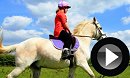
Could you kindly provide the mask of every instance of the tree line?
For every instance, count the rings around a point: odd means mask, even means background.
[[[0,66],[15,66],[15,59],[14,55],[5,54],[1,54],[0,57]]]

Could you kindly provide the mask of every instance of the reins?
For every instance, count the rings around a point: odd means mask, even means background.
[[[86,37],[90,38],[94,40],[95,40],[97,39],[90,37],[92,36],[86,36],[78,35],[74,35],[72,36],[82,37]]]

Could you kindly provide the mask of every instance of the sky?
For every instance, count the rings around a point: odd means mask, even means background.
[[[35,37],[39,37],[48,38],[49,33],[50,34],[53,34],[54,24],[55,12],[57,8],[57,3],[58,5],[59,0],[1,0],[0,3],[0,25],[3,29],[4,35],[4,45],[9,45],[18,43],[30,38]],[[68,22],[70,29],[73,30],[76,25],[80,22],[84,20],[91,19],[94,17],[96,17],[96,18],[101,25],[103,29],[104,32],[109,36],[118,38],[125,42],[129,49],[130,49],[130,0],[64,0],[69,2],[72,8],[70,9],[69,10],[67,14]]]

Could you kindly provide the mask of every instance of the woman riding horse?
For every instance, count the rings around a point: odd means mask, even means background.
[[[69,57],[70,53],[69,48],[70,50],[70,46],[72,42],[72,37],[71,36],[69,27],[67,23],[67,19],[66,14],[69,8],[71,8],[71,5],[70,7],[68,3],[64,1],[60,1],[58,4],[58,10],[56,12],[55,23],[54,36],[58,38],[59,39],[64,42],[63,50],[62,53],[62,57],[60,58],[65,59],[68,57]]]

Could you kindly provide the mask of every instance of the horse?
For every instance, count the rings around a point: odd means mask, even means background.
[[[91,39],[96,39],[97,41],[103,39],[104,37],[105,36],[101,26],[96,19],[96,18],[91,19],[93,20],[85,20],[81,22],[74,28],[73,35],[74,36],[78,39],[79,43],[80,44],[78,49],[77,50],[74,54],[74,64],[71,68],[69,65],[70,65],[70,60],[66,59],[67,60],[63,60],[61,59],[62,53],[62,51],[55,48],[52,43],[51,40],[45,38],[41,38],[37,37],[31,38],[17,44],[15,44],[7,46],[3,46],[2,41],[3,40],[0,40],[0,54],[6,53],[15,52],[15,62],[16,66],[7,76],[7,78],[14,78],[20,75],[26,68],[30,67],[30,70],[31,68],[33,74],[33,78],[39,78],[41,70],[41,68],[59,69],[67,68],[68,66],[69,70],[69,73],[68,78],[74,78],[74,74],[76,67],[80,67],[87,73],[88,73],[91,78],[95,78],[95,76],[93,72],[88,64],[88,60],[90,59],[90,54],[89,50],[90,42],[93,40]],[[4,38],[2,37],[0,38],[0,39]]]

